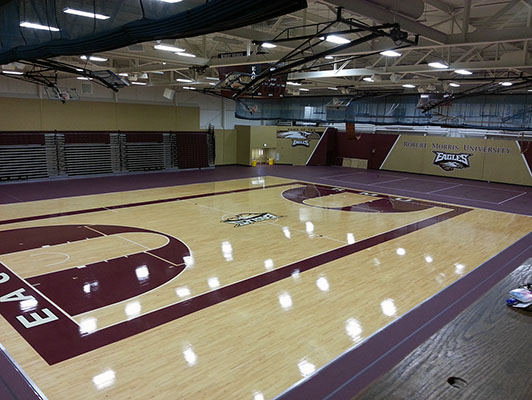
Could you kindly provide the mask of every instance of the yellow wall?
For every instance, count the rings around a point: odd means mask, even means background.
[[[175,131],[192,130],[198,130],[200,125],[200,112],[199,107],[190,107],[103,102],[89,102],[73,101],[62,104],[61,102],[48,100],[0,98],[0,131],[12,130],[17,131],[35,130],[39,131],[62,130],[119,130],[160,131],[171,130]]]
[[[28,100],[31,101],[40,102],[41,111],[39,116],[41,122],[40,126],[35,128],[37,130],[54,131],[52,130],[117,130],[117,120],[116,103],[68,102],[64,103],[47,100]]]
[[[292,146],[292,139],[287,139],[277,138],[277,146],[276,150],[279,155],[275,163],[283,164],[302,165],[306,165],[307,162],[310,156],[317,145],[318,140],[309,140],[310,147],[300,146]]]
[[[277,128],[274,126],[251,126],[250,129],[251,136],[250,145],[252,149],[265,148],[276,148],[276,138]]]
[[[251,159],[250,136],[250,126],[245,126],[237,125],[235,127],[237,139],[236,154],[236,160],[237,164],[246,165],[251,165]]]
[[[0,98],[0,130],[41,130],[41,102],[36,100],[12,99],[4,99]]]
[[[216,155],[215,164],[220,165],[237,164],[237,134],[235,130],[215,130],[215,151]]]
[[[383,169],[443,176],[527,185],[532,185],[532,176],[516,141],[496,139],[470,138],[424,137],[401,135],[381,167]],[[469,167],[447,171],[434,164],[437,151],[455,154],[469,154]]]
[[[322,127],[307,127],[265,126],[248,126],[238,125],[234,127],[237,132],[237,154],[236,158],[238,164],[251,165],[252,158],[259,162],[264,162],[269,158],[274,158],[276,163],[299,165],[305,165],[312,152],[318,143],[318,139],[311,139],[309,147],[301,146],[292,146],[292,140],[277,137],[278,131],[298,130],[310,132],[322,132],[326,129]],[[258,149],[263,149],[263,155],[259,156],[257,152]]]

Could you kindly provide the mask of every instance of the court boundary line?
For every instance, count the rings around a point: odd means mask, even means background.
[[[522,196],[527,194],[527,192],[523,192],[517,195],[502,201],[496,204],[503,204],[507,202],[515,199]]]
[[[464,186],[461,184],[455,184],[457,185],[452,185],[448,187],[440,189],[438,189],[428,192],[421,192],[419,193],[424,193],[431,194],[436,193],[438,192],[447,190],[461,186]]]

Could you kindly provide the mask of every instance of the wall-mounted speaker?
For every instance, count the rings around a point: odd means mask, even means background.
[[[165,88],[163,93],[163,97],[168,99],[172,101],[175,95],[175,91],[171,89],[167,88]]]

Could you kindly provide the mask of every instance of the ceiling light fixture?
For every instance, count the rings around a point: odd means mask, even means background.
[[[267,48],[273,48],[277,47],[276,45],[271,43],[265,42],[261,44],[262,47]]]
[[[63,12],[68,14],[80,16],[90,18],[102,20],[106,20],[110,18],[110,16],[88,12],[67,7],[63,9]]]
[[[325,59],[332,60],[334,59],[334,57],[330,55],[328,55],[324,57]]]
[[[375,82],[374,78],[372,77],[364,77],[363,80],[367,82]]]
[[[46,31],[57,32],[61,30],[59,28],[29,22],[25,21],[21,22],[20,22],[19,26],[22,27],[39,30],[44,30]]]
[[[94,56],[90,56],[88,57],[84,55],[79,57],[83,60],[87,60],[99,62],[104,62],[108,60],[107,58],[100,57]]]
[[[183,86],[183,89],[188,90],[196,90],[196,88],[187,86]]]
[[[470,75],[473,73],[470,71],[462,69],[457,69],[459,70],[455,70],[454,72],[461,75]]]
[[[25,73],[18,71],[13,71],[5,70],[0,71],[4,74],[15,75],[22,75]]]
[[[182,52],[180,52],[175,54],[186,57],[197,57],[193,54]]]
[[[177,3],[178,3],[182,1],[183,0],[159,0],[166,3],[172,3],[170,4]]]
[[[127,73],[119,73],[118,75],[120,76],[127,77],[130,75]]]
[[[328,36],[320,37],[320,40],[324,40],[331,43],[338,44],[343,44],[350,43],[350,40],[347,39],[340,36],[334,35],[326,35]]]
[[[77,77],[76,79],[80,80],[84,80],[86,81],[91,80],[90,78],[86,77]]]
[[[145,82],[131,82],[131,84],[136,85],[140,85],[144,86],[148,84]]]
[[[442,62],[439,62],[435,61],[437,62],[432,62],[428,63],[428,66],[432,68],[441,69],[446,69],[450,67],[446,64]]]
[[[305,88],[301,88],[298,90],[303,91],[309,91],[309,89]]]
[[[287,85],[296,86],[301,86],[302,84],[298,82],[288,81],[286,83]]]
[[[397,57],[401,56],[401,53],[397,52],[393,50],[386,50],[379,53],[379,54],[384,56],[391,57]]]
[[[176,81],[186,83],[190,83],[194,82],[193,80],[184,78],[177,78]]]
[[[158,44],[154,46],[154,49],[163,51],[178,52],[184,52],[187,50],[174,46],[162,44]]]
[[[327,89],[331,90],[338,91],[338,88],[334,87],[328,87]]]
[[[407,88],[415,88],[416,86],[412,84],[403,84],[402,87]]]
[[[511,82],[505,81],[503,82],[499,82],[499,85],[506,86],[506,87],[511,86],[514,84]]]
[[[448,86],[455,87],[460,87],[461,85],[457,83],[452,82],[448,84],[450,85]]]
[[[219,78],[213,77],[205,77],[205,79],[210,80],[219,81]]]

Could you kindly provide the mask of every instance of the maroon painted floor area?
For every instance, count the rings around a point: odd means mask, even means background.
[[[63,197],[190,184],[259,176],[273,176],[416,198],[528,215],[532,215],[532,187],[499,184],[385,171],[351,169],[339,167],[298,167],[277,165],[273,166],[246,167],[230,166],[207,170],[154,173],[21,183],[0,184],[0,204],[4,204]],[[523,258],[532,257],[532,232],[480,267],[472,273],[394,323],[362,345],[346,353],[313,375],[308,380],[280,396],[287,399],[314,398],[318,392],[320,398],[349,398],[391,367],[438,329],[451,320],[483,293],[519,265]]]
[[[29,382],[19,369],[14,364],[3,348],[0,347],[0,399],[5,400],[42,400],[44,397],[33,388],[33,383]]]
[[[209,169],[189,171],[145,173],[111,176],[63,179],[20,183],[0,183],[0,204],[4,204],[64,197],[182,185],[268,175],[373,191],[428,200],[522,214],[532,215],[532,187],[493,183],[452,178],[422,175],[389,171],[366,170],[338,167],[305,167],[278,165],[272,166],[262,165],[255,168],[242,166],[226,166]]]

